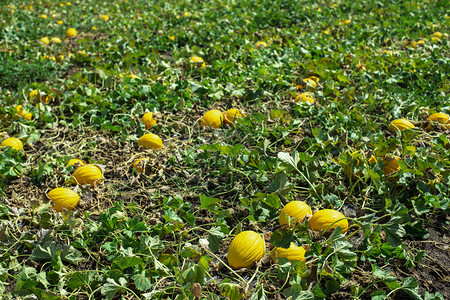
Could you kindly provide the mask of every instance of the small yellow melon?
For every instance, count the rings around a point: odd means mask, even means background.
[[[260,41],[256,43],[256,48],[259,49],[268,47],[268,44],[266,42]]]
[[[18,139],[14,137],[10,137],[6,139],[0,144],[1,147],[10,147],[18,151],[23,149],[23,143]]]
[[[204,114],[201,120],[201,125],[209,126],[215,128],[223,127],[222,126],[222,125],[224,121],[224,115],[218,110],[214,109],[209,111]]]
[[[54,37],[50,39],[50,43],[54,44],[58,44],[62,43],[61,39],[57,37]]]
[[[146,129],[149,130],[155,125],[156,125],[157,121],[156,119],[153,119],[153,114],[152,112],[148,112],[146,113],[145,113],[141,120],[144,124]]]
[[[295,245],[295,244],[291,242],[289,248],[276,247],[273,251],[271,256],[273,260],[276,264],[277,258],[286,258],[291,262],[295,260],[304,261],[305,261],[305,255],[306,251],[303,247],[299,247]]]
[[[439,126],[446,129],[450,129],[450,122],[449,115],[444,113],[437,113],[433,114],[428,117],[428,121],[429,123],[426,129],[429,131],[433,129],[434,127],[432,123],[434,122],[438,123]]]
[[[100,183],[103,178],[103,174],[101,168],[95,165],[90,164],[86,164],[77,168],[72,175],[71,179],[75,184],[82,185],[88,184],[92,186],[96,185],[96,184]]]
[[[345,216],[341,213],[335,210],[331,209],[324,209],[320,210],[313,214],[309,221],[309,225],[311,230],[316,231],[329,230],[334,229],[339,226],[342,230],[342,233],[346,232],[348,228],[348,221]]]
[[[400,131],[400,132],[404,130],[415,128],[414,124],[408,120],[406,119],[397,119],[393,121],[392,121],[389,126],[388,129],[389,131],[394,132]]]
[[[258,261],[264,254],[265,250],[265,243],[263,238],[257,233],[253,231],[243,231],[236,236],[231,243],[228,250],[228,262],[230,266],[236,269],[243,268],[248,268],[252,266],[254,262]]]
[[[145,173],[149,159],[148,157],[143,157],[145,158],[141,158],[134,162],[133,167],[135,170],[141,173]]]
[[[50,41],[48,37],[44,37],[40,39],[40,42],[45,45],[49,45],[50,43]]]
[[[193,56],[190,58],[190,62],[198,65],[198,68],[201,69],[206,68],[206,64],[203,59],[204,58],[202,58],[198,56]]]
[[[243,114],[238,110],[240,109],[233,108],[228,110],[223,114],[224,119],[223,120],[225,124],[231,125],[234,123],[237,118],[243,117]]]
[[[305,218],[307,214],[311,215],[312,211],[309,205],[302,201],[291,201],[284,206],[280,213],[279,220],[280,225],[286,225],[292,227],[298,222],[302,222]]]
[[[79,201],[79,195],[75,192],[74,191],[67,188],[56,188],[52,190],[51,190],[47,195],[50,200],[54,203],[54,209],[57,211],[68,210],[72,210],[75,208]]]
[[[302,80],[308,85],[306,86],[308,86],[312,88],[314,88],[318,85],[319,79],[319,78],[315,76],[311,76],[308,78]]]
[[[150,133],[148,133],[139,138],[138,143],[138,145],[142,146],[147,149],[153,149],[158,150],[162,148],[163,146],[162,140],[161,139],[158,135]]]
[[[73,28],[68,28],[70,29],[67,29],[66,33],[66,37],[73,37],[77,36],[77,30]]]
[[[300,102],[305,103],[312,104],[314,103],[314,99],[312,95],[312,93],[308,92],[304,92],[306,93],[302,93],[298,94],[294,101],[296,102]]]
[[[22,105],[18,105],[17,107],[16,105],[16,110],[18,115],[19,115],[28,121],[30,121],[31,120],[33,115],[28,110],[24,109]]]

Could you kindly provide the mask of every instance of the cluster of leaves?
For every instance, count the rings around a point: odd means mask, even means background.
[[[0,121],[0,132],[26,141],[25,150],[1,149],[0,158],[0,294],[7,298],[35,296],[42,299],[119,297],[192,299],[205,296],[209,299],[265,299],[270,298],[325,299],[340,291],[348,298],[386,299],[398,295],[418,299],[443,299],[442,294],[425,291],[417,277],[393,272],[416,268],[427,261],[425,250],[411,246],[407,241],[426,240],[435,223],[448,228],[450,165],[448,133],[441,128],[428,132],[422,129],[427,116],[435,112],[450,112],[448,24],[445,1],[297,1],[244,0],[240,1],[120,1],[42,2],[24,5],[12,0],[0,12]],[[306,262],[290,261],[282,258],[274,263],[264,259],[253,269],[235,272],[226,266],[227,244],[236,233],[249,229],[264,233],[271,246],[288,247],[291,242],[307,246]],[[106,166],[106,180],[99,189],[82,189],[82,203],[76,212],[57,214],[40,198],[48,189],[63,185],[72,168],[65,168],[68,158],[79,157]],[[346,235],[339,228],[325,236],[309,231],[307,221],[289,230],[278,228],[278,214],[283,205],[299,198],[315,209],[332,208],[342,211],[352,223]],[[134,159],[137,147],[131,145],[146,131],[139,119],[146,110],[163,115],[151,130],[163,137],[166,151],[147,153],[160,162],[158,174],[136,176],[124,166]],[[199,127],[198,119],[207,109],[237,107],[248,113],[233,126],[217,130]],[[405,116],[415,122],[418,128],[393,134],[386,131],[388,121]],[[399,156],[400,171],[390,176],[383,175],[384,157]],[[294,103],[298,92],[313,92],[315,105]],[[17,104],[29,110],[34,116],[29,122],[16,113]],[[204,58],[207,67],[199,68],[188,61],[193,54]],[[41,37],[59,37],[63,43],[42,44]],[[68,27],[77,28],[77,37],[64,38]],[[306,85],[304,79],[314,76],[320,80],[316,86]],[[436,30],[444,35],[440,38],[431,38]],[[366,161],[373,153],[376,163]],[[262,40],[267,47],[255,46]]]

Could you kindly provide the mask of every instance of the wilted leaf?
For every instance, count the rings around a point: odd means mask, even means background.
[[[227,297],[231,300],[240,300],[244,296],[240,291],[240,286],[237,284],[229,282],[222,282],[219,286],[221,293],[222,296]]]

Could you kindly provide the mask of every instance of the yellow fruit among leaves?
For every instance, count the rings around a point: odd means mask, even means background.
[[[313,87],[311,88],[315,88],[317,85],[319,81],[319,78],[315,76],[312,76],[310,77],[302,80],[307,84],[307,86]]]
[[[57,37],[54,37],[50,39],[50,43],[54,44],[58,44],[62,43],[61,39]]]
[[[203,58],[202,58],[198,56],[192,56],[190,60],[191,62],[196,63],[202,63],[204,62]]]
[[[142,146],[147,149],[153,149],[158,150],[162,148],[163,146],[162,140],[161,139],[158,135],[150,133],[148,134],[146,134],[139,138],[138,143],[138,145]]]
[[[208,126],[215,128],[216,128],[222,127],[222,125],[224,121],[224,115],[218,110],[214,109],[209,111],[204,114],[201,120],[201,125]]]
[[[47,195],[50,200],[54,203],[54,209],[59,212],[65,210],[72,210],[75,208],[79,201],[79,195],[75,192],[74,191],[67,188],[56,188],[52,190],[47,194]]]
[[[243,117],[243,114],[237,109],[233,108],[228,110],[223,114],[224,119],[223,120],[225,124],[231,125],[234,123],[237,118]]]
[[[191,63],[197,64],[199,69],[201,69],[206,68],[206,64],[203,59],[204,58],[202,58],[198,56],[192,56],[190,60]]]
[[[232,267],[236,269],[243,268],[248,268],[253,265],[253,263],[257,261],[264,255],[265,249],[265,243],[263,238],[257,233],[253,231],[243,231],[236,236],[231,243],[228,250],[228,264]]]
[[[442,113],[436,113],[434,114],[433,114],[428,117],[428,121],[429,123],[426,129],[429,131],[433,129],[434,128],[433,124],[431,123],[437,123],[438,126],[434,126],[437,127],[441,127],[446,129],[450,129],[450,119],[448,114]]]
[[[65,35],[67,36],[65,37],[73,37],[77,36],[77,30],[73,28],[69,28],[69,30],[68,28]]]
[[[32,100],[36,100],[41,101],[45,103],[48,103],[50,99],[50,95],[48,95],[44,92],[36,89],[29,93],[29,99]],[[45,56],[41,59],[47,59],[56,60],[56,58],[52,56],[50,57],[46,55],[43,55]]]
[[[135,170],[141,173],[145,173],[146,172],[149,159],[148,157],[143,157],[145,158],[141,158],[134,162],[133,167]]]
[[[360,170],[356,175],[353,171],[352,166],[353,165],[359,166],[361,161],[360,160],[357,156],[358,156],[359,151],[354,151],[356,152],[349,153],[349,162],[343,165],[344,169],[344,172],[348,178],[350,178],[354,181],[358,180],[358,176],[362,178],[363,174]],[[374,155],[370,155],[372,156],[366,161],[371,165],[377,163],[377,159]]]
[[[66,167],[71,166],[75,167],[73,168],[75,169],[79,167],[80,166],[85,165],[85,162],[83,160],[77,159],[70,159],[66,166]]]
[[[397,119],[393,121],[392,121],[389,126],[388,129],[389,131],[394,132],[406,130],[410,129],[415,128],[414,124],[408,120],[406,119]]]
[[[103,179],[103,175],[102,170],[99,166],[91,164],[87,164],[79,167],[73,173],[71,178],[73,183],[80,185],[83,185],[88,184],[92,186],[93,186],[99,183]]]
[[[23,149],[23,143],[18,139],[14,137],[10,137],[6,139],[0,144],[1,147],[10,147],[18,151]]]
[[[145,113],[141,120],[144,124],[146,129],[149,130],[155,125],[156,125],[157,121],[156,119],[153,119],[153,114],[152,112],[148,112],[146,113]]]
[[[320,231],[324,230],[326,231],[334,229],[339,226],[342,230],[342,233],[346,232],[348,228],[348,221],[345,216],[341,213],[335,210],[331,209],[324,209],[320,210],[313,214],[309,221],[309,226],[311,230],[316,231]]]
[[[313,94],[309,92],[305,92],[298,95],[297,96],[294,101],[298,103],[299,102],[305,103],[312,104],[314,103],[314,99],[312,95]]]
[[[16,105],[16,111],[18,115],[19,115],[28,121],[30,121],[32,119],[33,115],[28,110],[24,109],[22,105],[18,105],[17,107]]]
[[[302,201],[292,201],[285,205],[280,213],[279,220],[279,225],[287,225],[291,227],[298,222],[302,222],[308,214],[311,215],[312,211],[309,205]]]
[[[256,43],[256,48],[259,49],[268,47],[268,44],[266,42],[260,41]]]
[[[32,99],[33,99],[39,96],[39,91],[35,89],[36,90],[31,91],[29,94],[29,98]]]
[[[398,157],[386,157],[383,161],[384,165],[383,169],[385,177],[386,176],[388,176],[397,171],[401,170],[401,168],[398,162],[401,159]]]
[[[291,242],[289,248],[276,247],[273,251],[271,256],[273,261],[276,262],[278,257],[279,258],[286,258],[291,262],[295,260],[304,261],[305,261],[305,256],[306,250],[302,247],[297,246],[293,243]]]
[[[44,37],[40,39],[40,42],[45,45],[49,45],[50,43],[50,41],[48,37]]]
[[[140,77],[134,74],[130,74],[126,76],[130,78],[133,79],[140,79]]]

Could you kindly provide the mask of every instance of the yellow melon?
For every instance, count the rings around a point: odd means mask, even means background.
[[[54,203],[54,209],[57,211],[68,210],[72,210],[75,208],[79,201],[79,195],[75,192],[74,191],[67,188],[56,188],[52,190],[51,190],[47,195],[50,200]]]
[[[265,243],[263,238],[257,233],[253,231],[243,231],[236,236],[231,243],[228,250],[228,262],[230,266],[236,269],[241,268],[248,268],[252,266],[254,262],[258,261],[264,254],[265,250]]]
[[[287,225],[292,228],[295,224],[295,223],[303,221],[307,214],[311,215],[312,211],[309,205],[302,201],[292,201],[287,203],[284,207],[280,213],[279,220],[279,225]]]
[[[313,214],[309,221],[309,225],[310,229],[314,231],[331,230],[339,226],[342,230],[343,233],[347,231],[348,227],[348,221],[345,216],[341,213],[335,210],[331,209],[324,209],[320,210]]]

